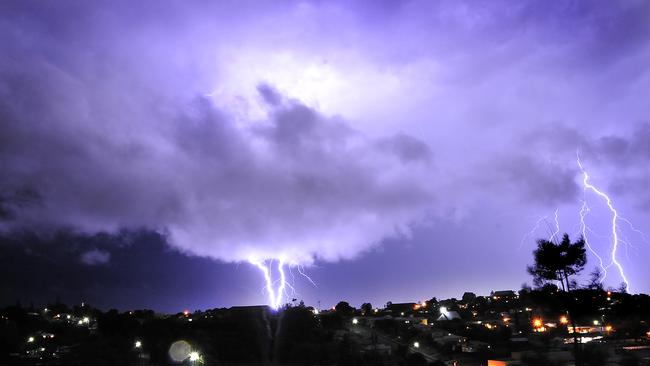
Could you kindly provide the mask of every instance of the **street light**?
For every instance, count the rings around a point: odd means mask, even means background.
[[[138,349],[142,347],[142,342],[138,340],[139,341],[135,341],[135,348],[137,348]]]
[[[28,338],[28,343],[33,343],[35,339],[33,338],[35,337],[31,336]]]
[[[414,348],[419,348],[420,346],[419,341],[418,343],[417,341],[413,343]]]
[[[197,362],[201,360],[201,355],[196,351],[191,351],[189,355],[189,361],[192,362]]]
[[[358,320],[357,318],[353,318],[352,323],[354,325],[358,324]]]

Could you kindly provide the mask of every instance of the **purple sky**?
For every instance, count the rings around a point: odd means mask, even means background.
[[[609,195],[621,218],[617,258],[633,292],[650,292],[646,262],[650,255],[650,227],[650,102],[650,5],[647,1],[607,2],[367,1],[351,2],[246,1],[176,2],[7,1],[0,4],[0,235],[0,275],[17,280],[0,290],[1,299],[89,301],[105,307],[149,307],[169,311],[266,302],[261,274],[248,260],[283,259],[292,270],[296,298],[329,307],[342,298],[354,304],[459,296],[466,290],[484,294],[494,289],[517,288],[530,279],[525,270],[537,238],[548,238],[555,229],[555,211],[561,231],[576,237],[581,233],[580,212],[584,198],[589,206],[587,238],[607,267],[612,262],[611,213],[601,197],[583,189],[576,151],[594,186]],[[609,267],[605,285],[617,287],[624,279],[616,265]],[[586,273],[600,262],[592,251]],[[317,288],[297,272],[304,266]]]

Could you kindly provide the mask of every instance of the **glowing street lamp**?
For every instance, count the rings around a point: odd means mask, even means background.
[[[134,345],[136,349],[138,349],[142,348],[142,342],[138,340],[139,341],[135,341],[135,345]]]
[[[418,343],[417,341],[413,343],[413,347],[415,348],[419,348],[420,346],[419,341]]]
[[[561,316],[560,321],[561,324],[568,324],[568,320],[567,316]]]
[[[194,363],[196,362],[200,362],[201,360],[201,356],[197,351],[193,351],[189,353],[189,361]]]
[[[28,338],[28,343],[33,343],[35,339],[33,338],[35,337],[31,336]]]
[[[355,318],[352,320],[352,324],[354,325],[358,324],[358,320],[359,319]]]

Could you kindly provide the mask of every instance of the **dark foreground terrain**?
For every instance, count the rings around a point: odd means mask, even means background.
[[[62,304],[52,304],[41,307],[8,306],[0,311],[0,365],[363,365],[575,365],[574,356],[577,351],[582,365],[647,365],[650,354],[650,297],[593,289],[578,290],[571,293],[572,299],[552,285],[539,290],[497,291],[486,297],[465,293],[462,299],[431,300],[415,303],[387,304],[380,309],[364,303],[359,310],[342,301],[335,308],[323,311],[295,302],[276,312],[265,306],[238,307],[181,313],[170,315],[144,310],[121,312],[110,310],[104,312],[86,305],[70,307]]]

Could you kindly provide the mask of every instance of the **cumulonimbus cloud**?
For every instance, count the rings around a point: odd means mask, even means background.
[[[54,229],[64,227],[89,232],[146,227],[168,233],[170,244],[188,253],[230,261],[241,261],[253,258],[280,258],[298,264],[311,263],[314,259],[331,260],[353,257],[392,234],[408,232],[408,225],[419,218],[432,201],[427,179],[432,155],[428,146],[416,138],[402,134],[378,138],[366,137],[341,118],[326,116],[294,99],[287,98],[269,85],[260,84],[257,103],[265,118],[249,119],[215,104],[212,99],[198,95],[191,98],[170,98],[178,84],[159,83],[135,75],[145,70],[130,64],[122,69],[116,60],[102,60],[106,69],[95,72],[98,60],[80,64],[78,59],[29,57],[25,49],[18,46],[0,65],[0,154],[1,164],[0,209],[2,230],[26,228]],[[95,264],[104,260],[94,255],[85,259]]]

